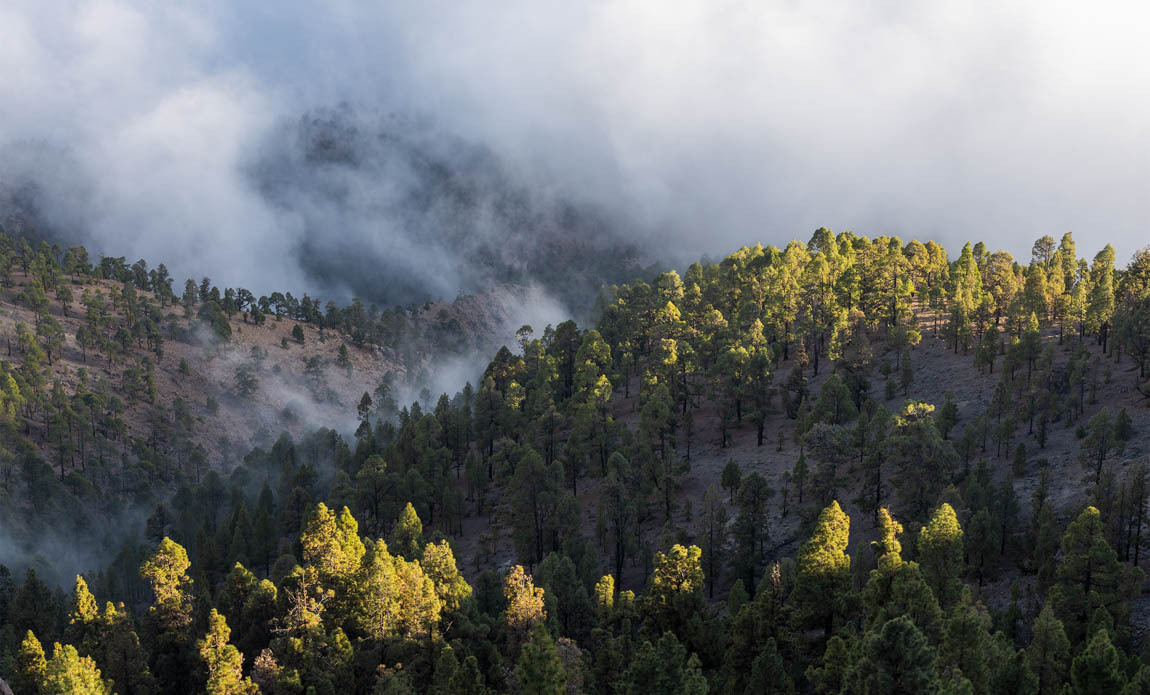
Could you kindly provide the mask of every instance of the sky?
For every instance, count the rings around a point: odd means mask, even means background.
[[[80,228],[89,243],[115,254],[165,261],[177,278],[208,273],[218,282],[270,289],[308,288],[314,281],[298,258],[300,248],[322,235],[402,258],[445,293],[468,258],[419,257],[418,241],[382,212],[349,228],[341,215],[307,217],[301,207],[270,201],[252,176],[285,125],[304,113],[342,105],[434,123],[433,130],[489,150],[520,186],[615,215],[622,235],[672,261],[721,256],[744,244],[806,240],[816,227],[938,240],[954,253],[967,238],[1007,249],[1026,262],[1034,238],[1072,231],[1084,256],[1111,240],[1122,263],[1150,240],[1150,42],[1145,40],[1150,4],[1035,1],[992,3],[798,0],[554,2],[543,0],[385,2],[202,0],[171,4],[140,0],[7,0],[0,8],[0,184],[35,180],[53,223]],[[395,182],[360,179],[357,186],[386,188]]]

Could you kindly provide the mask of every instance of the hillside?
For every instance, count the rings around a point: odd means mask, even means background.
[[[148,436],[148,413],[153,407],[170,408],[178,398],[187,404],[195,422],[190,439],[207,449],[209,465],[234,463],[235,448],[266,444],[283,430],[296,435],[319,426],[353,432],[355,407],[364,393],[387,393],[402,402],[463,373],[511,335],[512,306],[535,300],[530,289],[500,288],[485,294],[462,297],[453,302],[429,302],[404,313],[410,333],[392,345],[358,345],[348,333],[281,316],[257,324],[239,312],[226,318],[230,337],[222,342],[207,325],[177,306],[161,307],[162,358],[134,337],[124,349],[110,354],[78,344],[77,333],[87,321],[83,307],[72,301],[67,308],[55,295],[48,296],[43,315],[53,318],[63,331],[62,343],[43,373],[47,384],[59,382],[70,396],[86,390],[101,390],[124,401],[125,439]],[[34,277],[16,270],[0,304],[0,340],[5,341],[8,356],[20,358],[18,323],[33,332],[37,313],[16,299]],[[109,299],[123,288],[121,283],[110,280],[71,281],[72,294],[104,295],[114,331],[125,318]],[[154,362],[156,396],[125,389],[124,369],[140,369],[144,359]],[[52,459],[42,423],[32,423],[43,453]],[[243,393],[237,373],[249,369],[254,379],[250,393]],[[140,289],[139,301],[157,302],[156,294]],[[303,333],[302,342],[292,335],[297,325]],[[318,360],[309,372],[309,360]]]
[[[1088,643],[1134,655],[1141,646],[1150,422],[1144,384],[1150,344],[1150,252],[1117,269],[1109,246],[1087,261],[1077,258],[1073,237],[1038,239],[1030,265],[968,243],[953,261],[938,244],[819,231],[805,244],[744,247],[723,260],[610,288],[593,328],[565,321],[498,349],[477,382],[414,393],[430,381],[409,376],[480,346],[484,327],[508,323],[483,297],[381,315],[355,307],[324,312],[283,296],[230,304],[242,292],[190,285],[183,299],[109,279],[99,266],[76,271],[75,252],[7,253],[1,328],[13,338],[3,423],[10,441],[0,512],[14,544],[41,571],[82,562],[93,592],[145,617],[139,628],[170,646],[146,647],[150,680],[178,690],[180,666],[194,656],[166,619],[213,631],[208,605],[224,614],[246,659],[243,670],[264,690],[412,687],[424,691],[434,678],[509,691],[524,687],[524,661],[561,662],[572,691],[635,687],[660,669],[719,692],[848,691],[880,669],[883,640],[928,651],[936,684],[996,693],[1009,677],[1056,687]],[[65,632],[64,606],[48,597],[37,615],[14,607],[44,593],[34,575],[6,594],[6,654],[15,654],[25,627],[48,637]],[[1029,649],[1054,633],[1069,643],[1061,657]],[[78,433],[89,429],[115,456],[94,455]],[[67,287],[87,295],[84,315],[63,294],[44,287]],[[87,552],[72,554],[67,537],[90,539]],[[1132,661],[1123,679],[1150,677]],[[90,297],[109,296],[107,316]]]

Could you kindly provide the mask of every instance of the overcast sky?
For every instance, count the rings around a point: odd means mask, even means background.
[[[220,282],[258,284],[252,274],[281,288],[307,282],[289,256],[303,229],[255,192],[244,171],[258,142],[280,122],[340,102],[429,118],[445,130],[488,147],[526,180],[569,197],[627,213],[640,240],[669,236],[686,255],[719,256],[742,244],[807,239],[817,226],[939,240],[954,253],[963,239],[983,239],[1027,259],[1033,238],[1073,231],[1084,255],[1113,240],[1121,263],[1150,240],[1150,46],[1145,3],[1025,2],[658,1],[566,2],[527,0],[417,2],[190,0],[6,0],[0,11],[0,176],[36,175],[55,191],[63,220],[82,219],[96,243],[118,253],[167,261],[177,275],[207,272]]]

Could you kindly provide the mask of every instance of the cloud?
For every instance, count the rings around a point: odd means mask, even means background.
[[[1139,6],[1107,8],[1068,2],[1022,2],[993,7],[953,3],[789,1],[564,3],[547,1],[383,3],[285,1],[274,5],[213,0],[181,5],[127,0],[13,1],[0,11],[0,145],[58,153],[35,170],[45,204],[61,220],[82,220],[88,236],[107,251],[169,263],[177,277],[206,272],[226,284],[333,292],[331,268],[317,272],[303,256],[338,252],[335,263],[384,261],[396,283],[444,294],[469,289],[473,253],[498,241],[507,216],[494,215],[463,231],[488,245],[422,243],[451,216],[436,208],[414,224],[410,167],[386,148],[358,169],[321,168],[269,189],[270,165],[300,163],[290,134],[302,115],[350,103],[355,124],[393,114],[419,125],[416,140],[437,158],[466,154],[467,182],[491,181],[478,172],[487,166],[530,207],[527,227],[545,226],[564,205],[595,212],[579,231],[602,226],[664,259],[681,262],[704,253],[717,256],[745,243],[806,238],[817,226],[938,239],[952,249],[966,239],[984,239],[1025,259],[1034,237],[1074,231],[1084,254],[1112,239],[1122,259],[1144,243],[1150,149],[1150,50],[1141,35],[1150,11]],[[10,183],[29,170],[4,156],[0,176]],[[303,188],[301,184],[338,187],[351,202]]]

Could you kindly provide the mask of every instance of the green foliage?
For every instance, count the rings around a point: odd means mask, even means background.
[[[637,647],[629,665],[616,686],[616,691],[630,695],[653,692],[666,693],[673,695],[701,695],[707,692],[706,682],[699,671],[699,662],[694,655],[688,655],[686,650],[673,634],[668,632],[663,634],[655,643],[645,641]]]
[[[358,570],[365,553],[365,547],[358,533],[358,524],[347,507],[343,507],[338,516],[324,504],[320,503],[309,518],[300,539],[303,561],[317,570],[321,580],[331,580],[338,583],[347,580]]]
[[[242,674],[243,657],[237,649],[228,642],[231,632],[223,616],[216,610],[212,608],[208,621],[208,633],[197,644],[198,651],[206,667],[208,676],[204,691],[210,695],[253,695],[260,691],[249,678],[244,678]]]
[[[720,499],[716,486],[712,483],[705,492],[700,518],[700,539],[707,584],[708,598],[713,599],[715,583],[721,572],[726,560],[726,552],[728,513],[726,507]]]
[[[162,308],[175,300],[166,274],[105,256],[94,269],[80,252],[0,242],[0,281],[36,312],[36,326],[13,326],[10,360],[0,365],[0,524],[24,543],[56,530],[100,540],[108,565],[75,586],[70,607],[34,574],[18,588],[0,567],[0,659],[30,692],[47,692],[50,669],[66,690],[99,692],[106,677],[120,694],[261,691],[270,693],[561,691],[632,692],[1058,692],[1150,682],[1118,648],[1131,645],[1129,609],[1144,541],[1145,480],[1106,464],[1134,434],[1138,410],[1104,411],[1082,429],[1082,457],[1095,482],[1094,503],[1057,544],[1066,501],[1041,474],[1029,515],[1021,509],[1000,463],[1027,474],[1025,435],[1057,450],[1111,370],[1099,357],[1134,358],[1130,376],[1146,373],[1150,344],[1142,334],[1150,286],[1150,255],[1119,272],[1105,248],[1091,268],[1074,257],[1073,241],[1041,240],[1029,269],[981,244],[967,246],[952,265],[939,245],[817,230],[809,245],[741,248],[724,260],[602,291],[599,324],[585,330],[568,321],[496,354],[479,385],[399,408],[395,395],[430,382],[419,361],[454,341],[451,316],[418,309],[318,308],[318,301],[189,282],[183,295],[188,326]],[[308,329],[336,342],[339,366],[350,368],[350,347],[384,346],[398,374],[344,407],[359,426],[353,439],[321,428],[295,439],[256,431],[246,453],[230,441],[208,441],[193,399],[164,402],[164,341],[180,356],[206,333],[225,338],[240,312],[258,324],[267,313],[293,322],[289,334],[301,344]],[[1001,365],[986,414],[964,389],[961,434],[957,398],[947,393],[939,407],[911,401],[892,414],[874,401],[876,361],[893,397],[924,380],[924,352],[911,351],[931,330],[954,351],[974,349],[980,375]],[[987,610],[963,594],[963,567],[973,585],[1004,571],[1036,575],[1033,596],[1050,596],[1032,624],[1021,594],[995,622],[1006,634],[991,637]],[[794,538],[770,535],[772,482],[781,478],[808,539],[793,557],[767,563]],[[833,499],[846,487],[878,522],[874,556],[847,552],[849,520]],[[121,521],[147,517],[144,546],[109,547],[103,537]],[[254,397],[266,357],[257,349],[235,375],[235,392]],[[899,524],[881,506],[891,492],[916,542],[915,563],[902,559]],[[1096,337],[1098,348],[1073,341],[1057,349],[1042,328],[1054,322]],[[301,358],[314,392],[324,396],[324,358]],[[74,331],[88,369],[72,374],[63,333]],[[495,569],[511,547],[536,577],[516,565],[501,582]],[[756,458],[744,447],[777,436],[779,455]],[[69,315],[65,273],[73,276],[82,316]],[[737,447],[716,480],[712,448]],[[67,643],[50,658],[23,636]],[[212,340],[202,344],[206,364],[228,352]],[[125,606],[147,605],[149,586],[155,599],[138,621]],[[1016,653],[1009,640],[1029,636],[1032,644]],[[828,505],[816,519],[805,500]]]
[[[656,632],[665,631],[680,633],[692,616],[703,609],[704,573],[700,562],[702,553],[701,549],[694,545],[687,547],[676,544],[667,553],[656,552],[654,558],[654,570],[649,587],[643,603],[650,615],[651,626]]]
[[[429,636],[437,625],[443,606],[431,577],[427,576],[418,562],[405,560],[402,556],[389,554],[386,542],[379,540],[369,546],[370,550],[356,579],[354,591],[356,602],[352,615],[361,630],[376,639],[398,636],[417,638]]]
[[[52,658],[48,661],[41,693],[45,695],[111,695],[112,691],[109,683],[101,679],[101,674],[94,661],[88,657],[81,657],[74,646],[55,644]]]
[[[753,591],[757,572],[763,561],[764,547],[769,532],[768,522],[767,503],[773,491],[763,476],[757,472],[753,472],[743,479],[736,497],[739,513],[733,525],[732,533],[736,548],[736,569],[747,587]]]
[[[236,368],[235,373],[235,383],[236,393],[245,399],[250,398],[258,390],[259,382],[254,365],[248,364],[243,364]]]
[[[407,558],[418,558],[423,548],[423,525],[413,505],[409,501],[403,509],[392,530],[390,538],[390,546],[393,551]]]
[[[829,638],[835,628],[836,620],[845,617],[851,606],[850,568],[851,558],[846,553],[849,539],[850,519],[835,501],[821,512],[811,536],[800,549],[796,558],[797,569],[796,573],[795,600],[805,625],[812,627],[823,627],[824,638]]]
[[[852,651],[858,647],[857,642],[849,645],[842,637],[835,635],[828,640],[821,662],[817,665],[809,666],[805,674],[817,693],[840,693],[847,684],[851,674],[851,670],[857,657]]]
[[[1074,659],[1070,671],[1070,687],[1065,691],[1073,695],[1100,695],[1119,692],[1126,685],[1126,676],[1123,670],[1118,650],[1113,646],[1106,630],[1099,630],[1094,635],[1085,650]]]
[[[852,676],[851,692],[858,692],[867,695],[908,695],[934,692],[939,685],[936,669],[936,653],[923,634],[909,617],[904,615],[886,622],[880,630],[869,633],[863,641],[862,656],[856,671]]]
[[[1124,625],[1129,612],[1129,598],[1143,575],[1140,570],[1128,570],[1120,564],[1114,551],[1106,539],[1099,511],[1093,507],[1087,507],[1070,525],[1061,541],[1062,558],[1057,569],[1057,581],[1049,597],[1056,615],[1065,623],[1066,633],[1073,645],[1086,639],[1088,625],[1095,611],[1103,606]]]
[[[1070,643],[1066,635],[1062,621],[1057,618],[1049,602],[1042,609],[1034,623],[1032,640],[1026,651],[1029,662],[1038,679],[1038,693],[1054,693],[1065,681],[1068,673],[1070,654]]]
[[[894,483],[899,500],[917,518],[924,518],[933,502],[938,498],[948,478],[957,468],[958,456],[950,442],[944,440],[935,425],[935,418],[930,416],[934,409],[931,404],[906,402],[895,420],[895,429],[885,441],[886,454],[894,467]]]
[[[961,600],[946,621],[940,652],[940,664],[956,668],[970,683],[975,694],[989,692],[994,646],[990,632],[991,620],[984,606],[972,602],[969,591],[965,589]]]
[[[41,644],[32,631],[28,629],[16,655],[11,682],[17,692],[33,695],[42,695],[46,692],[47,664],[44,651]]]
[[[149,583],[155,598],[155,607],[174,606],[180,608],[190,603],[190,593],[191,579],[186,573],[191,564],[186,551],[182,546],[168,538],[164,537],[153,553],[140,568],[140,576]]]
[[[729,459],[722,472],[721,477],[721,484],[724,489],[728,491],[731,501],[734,501],[734,496],[740,486],[742,479],[742,473],[740,467],[733,459]]]
[[[934,593],[943,609],[949,609],[960,597],[962,588],[961,575],[963,567],[963,533],[954,510],[949,504],[944,503],[935,512],[928,523],[920,532],[918,542],[918,560],[924,578]]]
[[[457,568],[455,558],[450,546],[445,539],[437,543],[429,543],[425,546],[420,564],[423,571],[433,583],[435,591],[445,610],[451,612],[459,611],[463,605],[472,595],[472,588],[462,576]]]
[[[522,693],[530,695],[561,695],[566,692],[566,683],[567,675],[550,636],[542,626],[538,626],[532,631],[530,640],[524,645],[515,669],[515,676]]]
[[[1118,437],[1115,425],[1110,414],[1107,410],[1101,410],[1087,423],[1088,434],[1083,440],[1080,447],[1080,460],[1085,468],[1094,470],[1096,481],[1100,480],[1104,461],[1114,450],[1122,440]]]
[[[506,603],[506,608],[503,615],[503,621],[507,631],[510,646],[513,650],[526,641],[536,627],[541,624],[546,617],[543,598],[544,589],[535,587],[532,577],[526,573],[522,566],[514,565],[504,578],[503,593]]]
[[[901,544],[897,538],[902,531],[902,526],[891,518],[887,509],[881,509],[879,515],[880,539],[872,544],[878,559],[878,567],[872,571],[862,593],[862,600],[866,616],[866,625],[869,632],[879,629],[888,621],[899,616],[907,617],[934,642],[940,641],[942,627],[942,614],[935,596],[923,576],[917,563],[904,561],[901,556]]]

